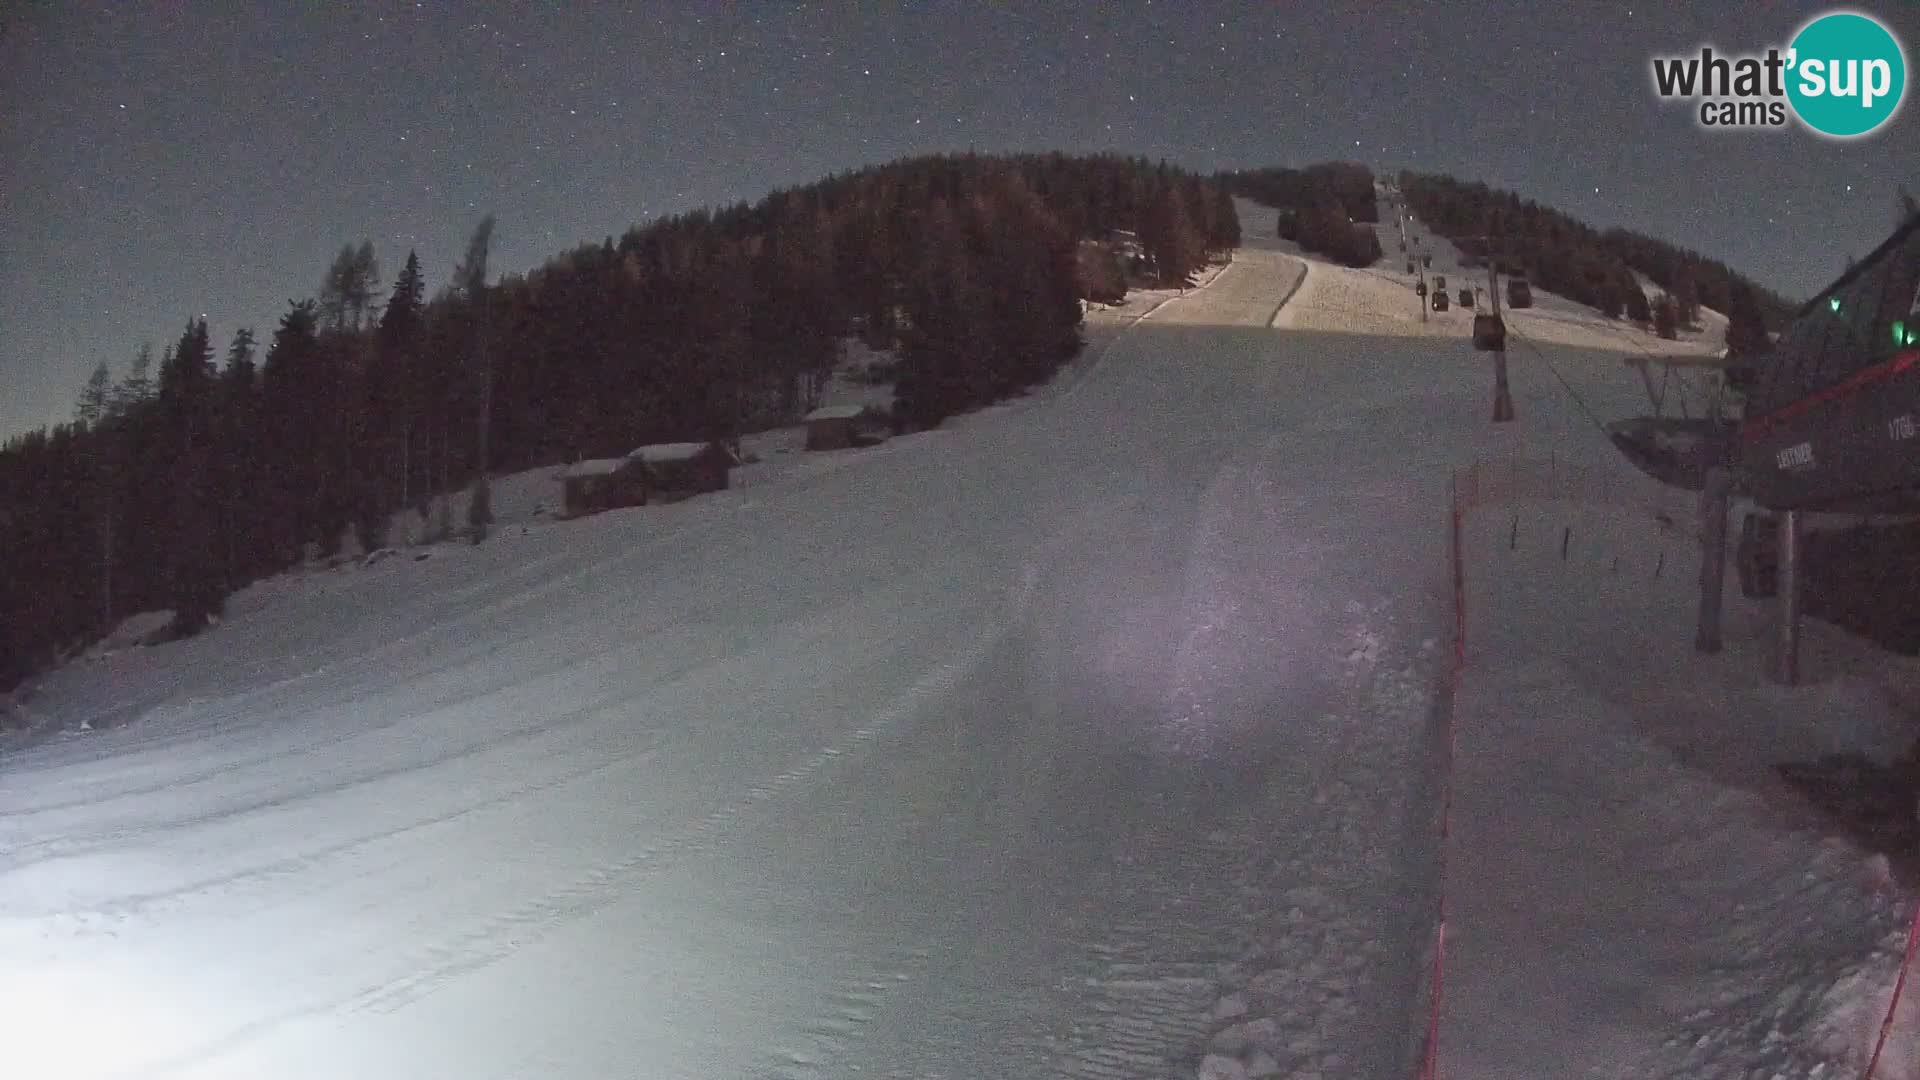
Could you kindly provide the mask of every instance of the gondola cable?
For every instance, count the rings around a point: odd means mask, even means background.
[[[1507,330],[1511,335],[1524,343],[1553,375],[1584,416],[1605,436],[1610,437],[1607,427],[1561,374],[1544,353],[1531,339],[1510,325]]]

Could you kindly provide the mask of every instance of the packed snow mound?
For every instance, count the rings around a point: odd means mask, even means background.
[[[1898,967],[1904,947],[1903,935],[1889,935],[1879,955],[1839,980],[1821,1002],[1825,1010],[1820,1026],[1825,1050],[1864,1071],[1881,1036],[1899,974]],[[1920,1080],[1920,975],[1909,974],[1877,1065],[1874,1080]]]
[[[568,465],[547,465],[490,477],[490,506],[496,530],[514,526],[524,527],[550,518],[564,505],[562,482],[568,471]],[[428,499],[424,516],[416,506],[397,509],[390,518],[386,540],[389,545],[412,547],[455,538],[465,533],[471,487]],[[359,550],[357,538],[349,528],[341,549],[356,554],[370,554]]]
[[[168,610],[139,613],[125,618],[113,631],[90,648],[86,654],[88,659],[101,659],[127,649],[153,644],[165,637],[173,619],[173,612]]]

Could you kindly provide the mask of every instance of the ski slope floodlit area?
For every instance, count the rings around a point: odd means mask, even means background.
[[[764,455],[721,493],[557,523],[524,507],[558,497],[550,471],[503,482],[506,523],[487,543],[276,579],[236,597],[225,623],[199,638],[73,664],[43,681],[29,707],[93,732],[13,748],[0,762],[0,1001],[10,1073],[39,1077],[1082,1077],[1411,1076],[1426,1018],[1438,856],[1435,688],[1452,628],[1446,550],[1450,478],[1473,462],[1572,457],[1631,475],[1544,361],[1609,419],[1639,407],[1618,355],[1541,343],[1541,361],[1514,356],[1515,425],[1487,425],[1492,377],[1464,333],[1389,334],[1368,298],[1336,299],[1343,272],[1254,238],[1202,287],[1089,314],[1087,357],[1041,393],[867,450]],[[1476,520],[1469,592],[1481,606],[1458,707],[1457,840],[1444,882],[1460,923],[1439,1043],[1453,1075],[1728,1075],[1840,1066],[1890,969],[1881,948],[1904,893],[1763,792],[1757,762],[1788,737],[1878,751],[1895,727],[1887,667],[1836,638],[1848,674],[1793,691],[1757,688],[1761,608],[1734,601],[1729,651],[1690,697],[1689,555],[1675,539],[1663,577],[1581,578],[1549,556],[1562,517],[1543,502],[1523,510],[1522,547],[1501,549],[1504,508]],[[1624,561],[1653,556],[1653,513],[1612,511],[1580,536],[1596,552],[1605,526]],[[1249,237],[1274,230],[1247,206]]]

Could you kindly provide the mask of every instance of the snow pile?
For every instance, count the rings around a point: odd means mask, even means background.
[[[857,337],[847,337],[840,340],[835,366],[822,390],[822,399],[828,403],[859,396],[861,392],[877,387],[889,393],[893,380],[893,370],[899,361],[899,354],[893,349],[876,349]]]
[[[1880,1038],[1899,973],[1898,968],[1905,945],[1904,935],[1898,934],[1888,936],[1878,956],[1840,979],[1820,1003],[1824,1011],[1819,1028],[1824,1050],[1863,1070]],[[1920,973],[1910,972],[1877,1065],[1874,1080],[1920,1080]]]
[[[516,527],[525,527],[551,518],[564,504],[562,482],[569,466],[541,466],[491,477],[489,495],[496,531]],[[414,506],[396,510],[389,521],[387,542],[396,546],[416,547],[463,536],[472,488],[465,488],[429,499],[425,515]],[[363,555],[353,530],[348,529],[340,547],[349,553]]]
[[[86,656],[88,660],[100,660],[127,649],[150,645],[163,639],[172,622],[173,613],[170,609],[140,613],[125,618],[112,632],[88,649]]]

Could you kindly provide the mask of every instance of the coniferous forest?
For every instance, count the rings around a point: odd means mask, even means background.
[[[102,363],[80,392],[73,421],[9,440],[0,451],[0,544],[10,568],[0,579],[0,690],[72,653],[134,612],[172,609],[175,634],[193,634],[218,615],[229,592],[355,538],[366,551],[381,547],[394,510],[433,514],[437,496],[474,484],[469,537],[485,536],[485,473],[619,454],[651,441],[722,439],[794,420],[850,335],[895,352],[895,425],[916,429],[1036,386],[1080,350],[1081,298],[1113,299],[1112,252],[1101,248],[1116,229],[1135,232],[1159,283],[1179,283],[1240,239],[1227,187],[1166,165],[1116,156],[1055,156],[938,156],[905,160],[774,193],[756,204],[683,214],[565,252],[526,274],[488,277],[492,220],[482,221],[437,294],[427,295],[425,253],[407,252],[388,281],[372,244],[345,245],[324,271],[315,297],[294,301],[266,334],[244,329],[217,345],[203,321],[188,321],[159,352],[143,347],[120,377]]]
[[[1533,284],[1607,314],[1656,327],[1663,336],[1672,337],[1676,325],[1693,324],[1700,306],[1729,315],[1730,346],[1743,353],[1765,349],[1765,326],[1779,327],[1789,319],[1795,304],[1736,273],[1718,260],[1624,229],[1597,230],[1564,213],[1487,185],[1462,181],[1449,176],[1406,172],[1399,179],[1409,212],[1468,255],[1485,258],[1492,249],[1511,270],[1527,272]],[[1661,288],[1672,303],[1650,305],[1635,275],[1635,271]]]
[[[1374,174],[1364,163],[1330,162],[1299,169],[1271,168],[1218,174],[1215,180],[1233,193],[1278,209],[1278,235],[1312,252],[1353,267],[1369,267],[1384,254],[1371,224],[1379,221]]]

